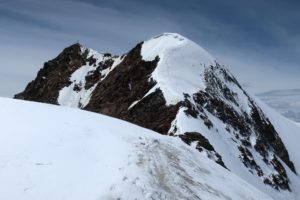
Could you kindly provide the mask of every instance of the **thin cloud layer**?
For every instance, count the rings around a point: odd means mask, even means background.
[[[10,96],[22,90],[28,81],[34,78],[38,70],[44,62],[54,57],[65,47],[79,40],[82,44],[100,51],[104,51],[121,54],[133,47],[136,43],[163,32],[177,32],[197,42],[209,51],[229,68],[241,81],[251,85],[250,90],[254,93],[274,89],[296,88],[300,83],[299,77],[300,71],[298,64],[300,60],[300,14],[297,9],[300,5],[299,2],[291,0],[287,1],[271,0],[240,1],[236,0],[227,1],[189,0],[182,2],[167,0],[163,1],[129,0],[125,1],[117,0],[54,0],[50,1],[42,0],[16,0],[6,1],[0,0],[0,40],[1,44],[0,49],[0,96]]]

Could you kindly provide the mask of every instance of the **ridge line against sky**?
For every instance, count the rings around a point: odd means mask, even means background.
[[[118,54],[124,53],[131,49],[137,43],[163,32],[176,32],[198,43],[229,68],[238,79],[250,92],[255,93],[278,89],[288,89],[299,88],[300,82],[299,76],[300,46],[300,2],[295,0],[282,1],[278,0],[254,0],[250,2],[243,0],[216,1],[202,0],[187,0],[183,2],[168,0],[154,1],[138,0],[54,0],[50,1],[42,0],[0,0],[0,24],[1,30],[0,35],[1,49],[0,60],[0,96],[10,96],[24,89],[27,83],[32,80],[45,61],[53,58],[64,48],[79,40],[83,44],[96,50]]]

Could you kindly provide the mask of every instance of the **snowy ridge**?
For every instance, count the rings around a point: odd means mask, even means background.
[[[267,200],[272,199],[256,189],[235,175],[201,155],[194,149],[187,146],[179,139],[156,134],[151,131],[126,122],[105,116],[68,108],[0,98],[0,102],[3,107],[0,114],[0,119],[3,124],[0,136],[0,182],[1,188],[0,199],[21,199],[25,200],[56,199],[90,200],[103,199],[137,199],[142,200],[159,199],[163,200],[182,199],[218,199],[222,200],[229,199],[262,199]],[[16,121],[20,123],[15,127]]]
[[[183,100],[183,93],[194,93],[204,88],[204,84],[201,80],[201,77],[206,66],[215,65],[215,59],[206,51],[197,44],[178,34],[172,33],[165,33],[144,42],[142,46],[141,53],[143,60],[148,61],[153,61],[157,55],[160,59],[156,68],[151,76],[158,84],[147,94],[149,94],[157,89],[155,88],[160,88],[163,92],[167,105],[175,104]]]

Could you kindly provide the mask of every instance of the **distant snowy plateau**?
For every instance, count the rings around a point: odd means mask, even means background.
[[[28,84],[24,91],[15,95],[15,99],[0,99],[2,107],[0,111],[1,128],[0,137],[0,199],[9,200],[19,199],[38,200],[42,199],[91,200],[109,199],[124,200],[152,200],[188,200],[192,199],[212,200],[216,199],[231,200],[269,200],[300,200],[300,157],[299,153],[300,125],[284,117],[266,105],[261,100],[248,94],[226,67],[196,43],[176,33],[165,33],[139,43],[131,50],[120,56],[103,53],[75,44],[65,49],[55,58],[46,62],[33,81]]]
[[[276,110],[286,117],[292,120],[300,123],[300,89],[293,89],[289,90],[276,90],[258,94],[257,96],[262,100],[268,104],[268,105]]]

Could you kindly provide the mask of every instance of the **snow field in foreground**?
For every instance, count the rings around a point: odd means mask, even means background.
[[[2,125],[0,135],[0,199],[21,199],[25,200],[56,199],[88,200],[111,199],[227,199],[271,199],[236,176],[202,155],[194,149],[186,145],[177,138],[160,135],[154,132],[120,120],[80,110],[43,104],[0,98],[1,105],[0,118]]]

